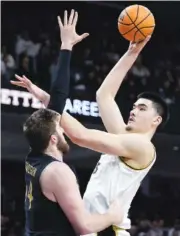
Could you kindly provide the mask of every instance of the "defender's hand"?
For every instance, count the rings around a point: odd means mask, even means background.
[[[81,35],[78,35],[76,32],[76,26],[78,19],[78,13],[73,10],[71,10],[71,13],[68,20],[67,11],[64,12],[64,26],[62,23],[60,16],[58,16],[58,22],[60,30],[60,36],[62,43],[61,49],[63,49],[64,45],[68,45],[72,48],[75,44],[81,41],[89,35],[88,33],[85,33]]]
[[[10,83],[17,86],[25,88],[29,91],[31,90],[33,84],[27,77],[23,75],[24,76],[20,76],[16,74],[15,77],[18,81],[15,81],[11,80]]]
[[[121,205],[118,199],[116,199],[110,206],[108,212],[109,213],[112,220],[112,225],[117,225],[121,223],[123,219],[124,215],[124,212],[122,204]]]
[[[131,41],[128,49],[128,54],[139,54],[145,46],[149,40],[150,40],[151,36],[147,36],[144,40],[136,43],[132,42]]]

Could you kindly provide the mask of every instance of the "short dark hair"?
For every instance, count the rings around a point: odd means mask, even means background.
[[[32,114],[25,122],[23,128],[24,133],[30,146],[33,151],[39,152],[43,152],[48,146],[51,135],[55,133],[56,131],[56,125],[55,121],[58,117],[60,115],[56,112],[52,110],[48,109],[40,109]]]
[[[157,113],[162,117],[162,122],[160,126],[162,127],[163,126],[168,122],[170,116],[169,113],[169,109],[167,104],[163,98],[158,94],[153,92],[144,92],[140,94],[137,97],[137,99],[143,98],[152,101],[153,104],[155,109],[156,109]]]

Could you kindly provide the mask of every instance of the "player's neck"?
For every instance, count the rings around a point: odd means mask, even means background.
[[[50,148],[47,148],[44,153],[50,156],[51,156],[56,159],[60,161],[63,161],[63,153],[57,149],[54,149],[54,150]]]
[[[145,133],[143,133],[144,135],[148,137],[149,140],[151,140],[154,135],[155,131],[153,130],[151,130]]]
[[[151,140],[155,133],[155,130],[151,130],[147,132],[138,132],[140,134],[147,136],[148,139]],[[134,133],[133,131],[127,131],[130,133]],[[136,131],[135,134],[136,133],[137,133]]]

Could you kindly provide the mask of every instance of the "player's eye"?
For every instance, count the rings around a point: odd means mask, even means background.
[[[146,109],[142,107],[141,106],[140,111],[145,111]]]

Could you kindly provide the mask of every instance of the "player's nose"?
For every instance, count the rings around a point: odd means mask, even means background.
[[[135,117],[135,110],[132,110],[130,113],[130,117]]]

